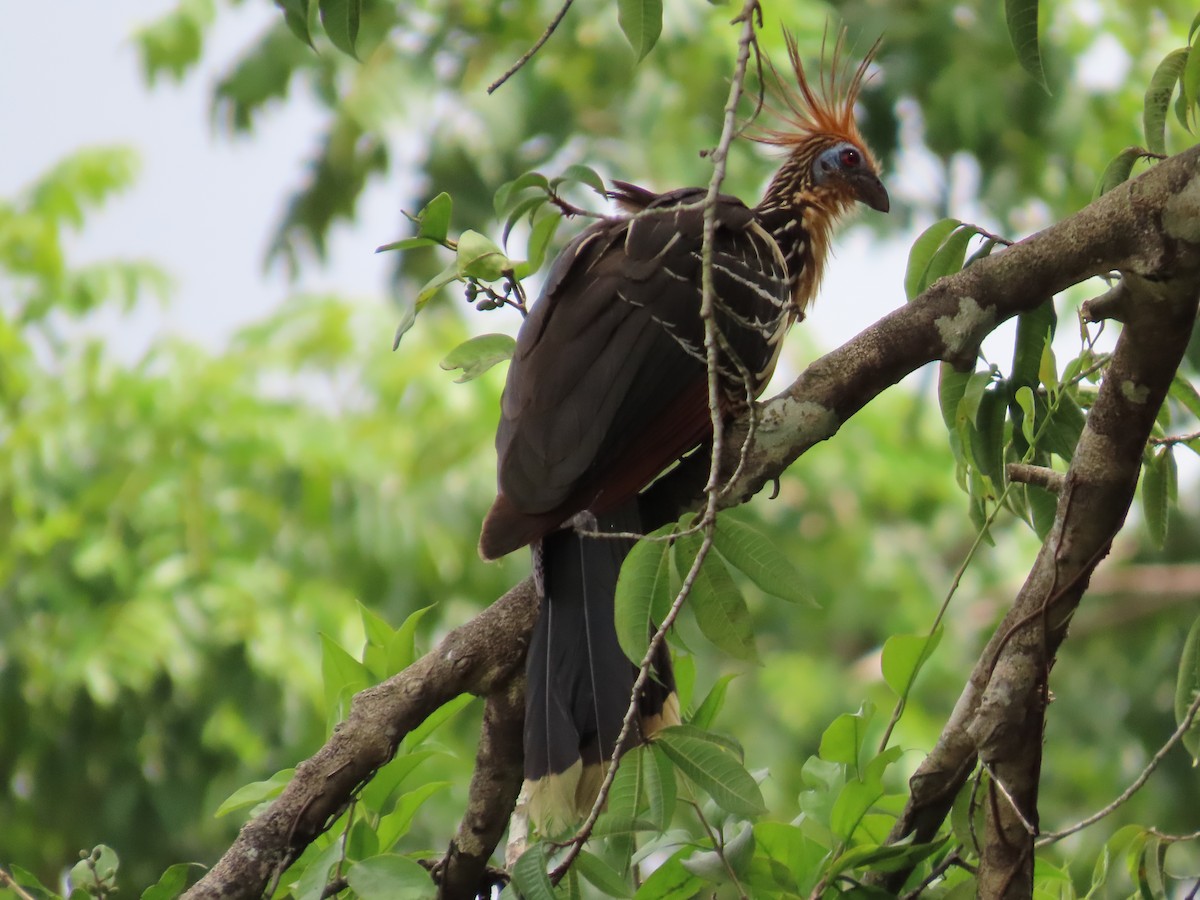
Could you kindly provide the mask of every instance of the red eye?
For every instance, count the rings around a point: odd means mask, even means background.
[[[862,160],[861,154],[855,149],[847,147],[841,150],[839,157],[839,161],[842,167],[847,169],[856,168],[861,164]]]

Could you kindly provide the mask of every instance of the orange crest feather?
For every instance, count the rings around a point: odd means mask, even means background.
[[[773,78],[773,94],[785,103],[785,110],[771,108],[770,112],[787,127],[780,129],[764,129],[752,137],[758,142],[788,148],[800,146],[815,136],[839,138],[866,147],[854,118],[854,107],[871,63],[881,44],[882,38],[877,39],[851,75],[849,62],[845,60],[846,29],[839,33],[826,65],[826,39],[822,40],[821,63],[817,84],[813,85],[806,74],[794,36],[784,28],[783,32],[795,81],[794,86],[787,83],[768,58],[768,62]]]

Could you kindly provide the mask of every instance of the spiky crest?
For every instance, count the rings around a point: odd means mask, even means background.
[[[784,28],[783,32],[794,77],[794,85],[788,83],[768,59],[768,64],[773,77],[772,93],[785,104],[786,110],[770,109],[774,116],[783,122],[784,128],[764,129],[751,136],[758,142],[794,150],[811,142],[814,137],[831,142],[843,140],[852,142],[865,150],[866,146],[854,119],[854,107],[868,71],[882,40],[878,38],[851,75],[849,61],[845,59],[846,29],[838,33],[829,58],[826,62],[827,36],[822,39],[821,62],[817,84],[813,85],[806,74],[794,35]]]

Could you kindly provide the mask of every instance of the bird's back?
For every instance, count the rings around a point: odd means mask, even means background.
[[[543,294],[522,327],[508,375],[497,436],[499,496],[485,522],[480,547],[485,558],[498,557],[553,530],[580,510],[604,511],[622,504],[711,432],[701,302],[704,189],[683,189],[660,195],[618,181],[614,197],[631,214],[595,223],[573,240],[553,263]],[[714,302],[721,349],[722,402],[728,412],[742,407],[764,387],[777,359],[780,341],[793,316],[786,266],[777,244],[749,208],[735,198],[723,196],[717,202],[713,265]]]

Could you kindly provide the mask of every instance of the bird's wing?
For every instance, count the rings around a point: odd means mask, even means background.
[[[711,429],[700,305],[703,189],[689,189],[665,195],[630,194],[646,210],[629,218],[605,220],[590,227],[569,244],[553,265],[544,292],[521,329],[508,376],[497,440],[500,497],[485,523],[481,549],[490,559],[536,539],[583,509],[611,508],[638,492],[665,468],[703,440]],[[732,197],[719,198],[713,272],[719,325],[725,346],[723,382],[730,403],[760,390],[777,354],[778,341],[790,315],[785,267],[773,239],[757,225],[752,211]],[[743,387],[739,369],[750,373],[751,388]]]

